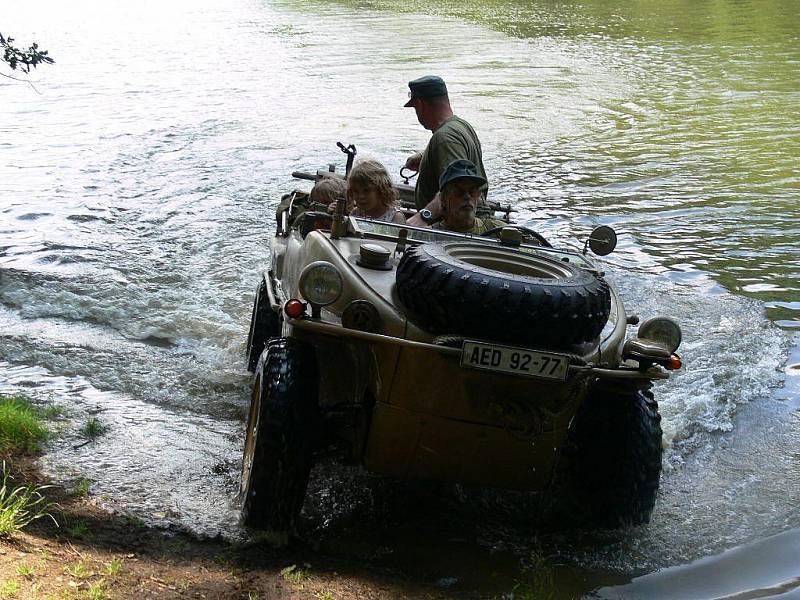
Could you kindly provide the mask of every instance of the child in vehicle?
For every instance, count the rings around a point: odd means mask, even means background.
[[[337,177],[326,177],[316,182],[310,193],[310,200],[313,206],[315,206],[314,210],[330,210],[330,207],[335,205],[337,198],[346,195],[347,186],[346,181]]]
[[[362,160],[355,164],[348,175],[347,184],[347,194],[348,204],[355,206],[350,212],[352,216],[402,224],[405,224],[405,219],[402,213],[397,209],[398,197],[397,191],[393,186],[390,176],[382,164],[374,160]]]

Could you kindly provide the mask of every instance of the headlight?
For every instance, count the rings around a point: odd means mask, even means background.
[[[341,295],[343,287],[343,280],[341,275],[334,265],[325,261],[316,261],[306,266],[301,273],[299,283],[299,288],[304,298],[313,305],[326,306],[336,302]]]
[[[682,335],[680,327],[673,319],[666,317],[656,317],[645,320],[638,328],[637,337],[654,341],[664,346],[670,353],[675,352],[681,343]]]

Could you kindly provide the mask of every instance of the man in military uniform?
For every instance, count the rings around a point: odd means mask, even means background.
[[[483,187],[486,185],[486,179],[479,173],[475,164],[465,159],[460,159],[450,163],[441,175],[439,182],[439,192],[441,200],[443,220],[433,224],[431,228],[449,231],[479,235],[491,229],[508,225],[503,221],[491,218],[480,218],[476,216],[476,211]]]
[[[417,210],[428,209],[425,213],[427,222],[434,220],[440,215],[441,209],[439,200],[436,196],[439,186],[439,180],[447,165],[458,159],[466,159],[472,162],[480,175],[486,182],[486,175],[482,160],[482,151],[480,142],[474,130],[468,122],[453,114],[445,83],[440,77],[428,75],[409,82],[409,99],[405,107],[414,107],[419,123],[433,133],[425,150],[408,158],[405,167],[418,171],[415,192]],[[412,225],[424,225],[422,217],[418,214],[408,221]],[[488,187],[484,182],[481,197],[482,204]]]

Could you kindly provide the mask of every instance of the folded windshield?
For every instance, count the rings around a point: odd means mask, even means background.
[[[485,237],[431,229],[352,217],[356,231],[365,238],[388,239],[396,240],[401,230],[407,230],[407,240],[418,243],[433,242],[463,241],[467,239],[473,242],[494,245],[499,245],[499,240],[493,237]],[[523,244],[517,250],[530,254],[541,256],[555,260],[560,260],[584,268],[596,268],[584,256],[576,252],[533,245]]]

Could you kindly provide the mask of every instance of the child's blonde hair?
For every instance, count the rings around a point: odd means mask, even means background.
[[[310,193],[310,201],[324,204],[328,204],[337,200],[338,198],[346,195],[347,183],[338,177],[326,177],[315,183]]]
[[[393,186],[391,179],[387,171],[383,165],[377,161],[373,160],[361,160],[355,164],[348,175],[347,184],[347,196],[349,202],[353,202],[351,195],[351,191],[352,187],[364,188],[375,188],[378,196],[382,205],[387,208],[391,207],[397,204],[398,198],[398,192]]]

